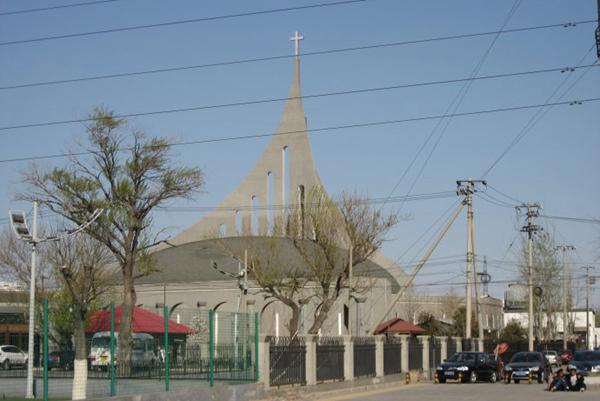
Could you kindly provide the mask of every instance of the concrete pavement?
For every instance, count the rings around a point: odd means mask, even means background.
[[[419,383],[412,385],[407,385],[342,394],[328,395],[321,397],[315,394],[302,399],[317,401],[339,401],[350,400],[373,401],[461,401],[465,400],[490,401],[525,400],[529,401],[544,400],[556,400],[575,399],[584,401],[591,400],[598,400],[600,396],[600,391],[593,389],[583,393],[550,393],[544,390],[544,385],[536,384],[512,384],[508,385],[500,383],[491,384],[487,383],[465,384],[450,383],[442,384]]]

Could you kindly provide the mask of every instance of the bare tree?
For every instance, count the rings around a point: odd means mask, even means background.
[[[562,308],[562,284],[564,279],[561,265],[558,259],[553,235],[545,231],[535,237],[533,251],[533,263],[532,267],[533,279],[533,286],[541,288],[541,295],[534,297],[534,320],[537,331],[537,337],[544,340],[552,339],[556,336],[557,328],[556,316]],[[527,263],[528,257],[526,243],[522,248],[520,264],[520,273],[522,280],[527,281],[528,275],[528,267]]]
[[[87,128],[88,140],[82,151],[73,156],[65,167],[55,168],[48,172],[34,166],[23,175],[29,190],[17,197],[22,200],[35,201],[66,219],[78,225],[87,221],[97,208],[107,211],[87,229],[87,233],[110,250],[121,272],[123,291],[122,317],[119,330],[119,361],[126,367],[130,361],[132,342],[132,324],[133,308],[136,302],[135,279],[151,272],[154,266],[147,250],[155,243],[150,237],[153,209],[174,198],[188,198],[203,185],[203,176],[199,168],[172,167],[171,147],[168,140],[160,138],[148,138],[144,133],[137,131],[125,133],[125,120],[117,118],[110,111],[96,109],[90,117],[92,122]]]
[[[89,236],[81,234],[75,237],[70,237],[62,241],[49,244],[47,255],[48,259],[54,270],[56,276],[64,287],[69,298],[75,351],[74,376],[72,388],[72,400],[86,399],[87,377],[87,347],[85,333],[85,327],[88,316],[97,302],[105,293],[109,287],[111,276],[114,284],[115,269],[110,267],[110,263],[114,262],[113,256],[107,248]]]
[[[292,229],[288,233],[292,236],[294,245],[310,273],[311,280],[317,284],[314,296],[317,301],[313,323],[308,330],[308,334],[317,334],[330,313],[332,307],[346,288],[352,293],[360,290],[361,285],[358,281],[350,282],[350,269],[368,260],[382,245],[386,234],[397,222],[397,216],[393,214],[386,215],[380,210],[373,210],[366,199],[353,194],[342,193],[338,202],[334,202],[321,187],[315,187],[308,192],[300,218],[290,220]],[[352,263],[350,263],[350,251],[352,256]]]

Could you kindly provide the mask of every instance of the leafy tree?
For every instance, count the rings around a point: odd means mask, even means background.
[[[509,342],[519,342],[527,340],[527,332],[525,328],[521,326],[519,322],[515,320],[512,320],[500,331],[499,335],[500,339],[505,340]]]
[[[454,326],[453,335],[456,336],[464,336],[466,331],[466,306],[461,306],[456,309],[453,315]],[[475,315],[475,311],[472,311],[471,326],[471,337],[477,337],[479,330],[478,322]]]
[[[119,331],[119,360],[126,367],[131,355],[132,339],[131,333],[133,308],[136,302],[135,279],[151,272],[154,266],[147,250],[155,243],[150,238],[152,219],[151,214],[154,209],[175,198],[188,198],[203,186],[203,176],[199,168],[172,167],[171,147],[168,140],[161,138],[149,138],[143,133],[135,130],[127,135],[125,120],[117,118],[112,112],[97,108],[90,117],[91,122],[87,129],[87,143],[80,152],[75,152],[67,165],[46,171],[34,166],[23,175],[29,190],[18,197],[23,200],[35,201],[66,219],[78,225],[87,222],[96,209],[104,209],[105,213],[85,231],[111,252],[120,271],[123,291],[122,318]]]

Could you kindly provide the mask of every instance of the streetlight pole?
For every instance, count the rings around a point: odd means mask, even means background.
[[[36,268],[36,250],[38,238],[37,237],[37,225],[38,203],[34,201],[33,206],[33,223],[31,241],[31,258],[29,312],[28,354],[26,390],[26,399],[34,399],[33,384],[34,350],[35,324],[35,290]]]
[[[103,209],[95,209],[88,221],[71,230],[65,232],[60,235],[42,238],[38,237],[37,221],[38,217],[38,201],[33,201],[33,215],[32,230],[30,231],[27,225],[26,217],[24,211],[9,211],[9,216],[12,229],[17,237],[31,245],[30,291],[29,304],[29,322],[28,345],[27,373],[26,388],[26,398],[31,399],[35,398],[33,388],[34,339],[35,337],[35,291],[37,251],[37,245],[44,242],[61,240],[77,234],[89,227],[103,213]],[[47,354],[42,356],[47,359]]]

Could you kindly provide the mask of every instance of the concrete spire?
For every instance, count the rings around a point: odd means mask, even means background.
[[[263,235],[269,233],[274,223],[284,215],[285,209],[281,205],[295,206],[298,202],[300,187],[307,193],[313,186],[322,185],[314,164],[307,131],[307,121],[304,113],[301,90],[300,58],[295,56],[292,82],[287,100],[276,133],[254,167],[238,187],[214,210],[208,213],[199,221],[168,242],[175,245],[206,239],[217,234],[228,236],[255,234]],[[298,41],[304,38],[296,34],[293,38],[297,47]]]

